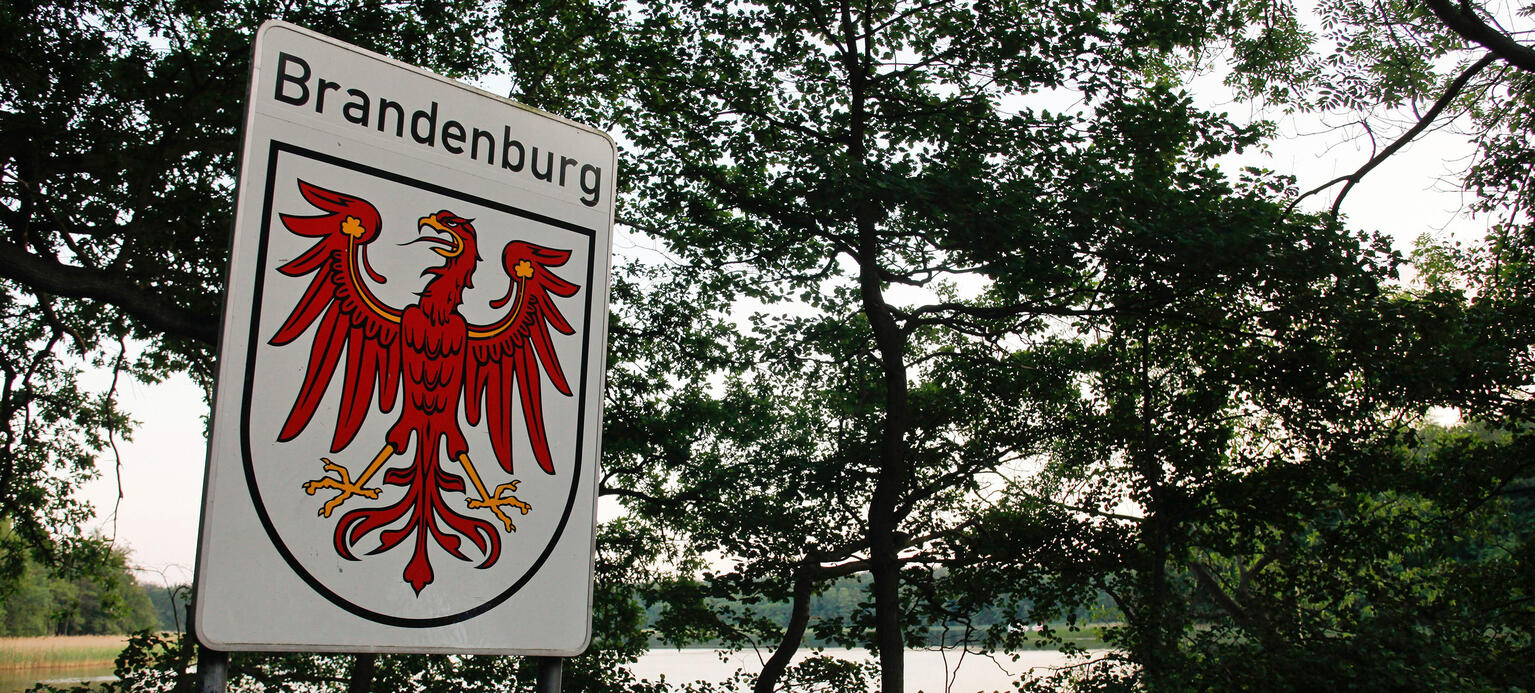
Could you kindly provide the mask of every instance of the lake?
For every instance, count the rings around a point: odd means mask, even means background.
[[[962,654],[956,651],[908,650],[906,656],[906,689],[908,693],[974,693],[978,691],[1013,691],[1015,680],[1033,670],[1060,666],[1069,662],[1065,656],[1051,650],[1019,652],[1017,661],[1012,661],[1010,655],[993,658]],[[697,681],[723,681],[740,667],[754,673],[771,653],[739,652],[722,661],[715,651],[695,649],[679,650],[654,649],[629,669],[640,677],[654,680],[664,676],[668,683],[681,683]],[[839,658],[858,661],[873,661],[866,651],[827,647],[822,653]],[[802,656],[810,653],[802,650]]]
[[[978,691],[1011,691],[1016,680],[1031,670],[1059,666],[1067,662],[1066,658],[1054,651],[1021,651],[1016,662],[1005,656],[994,659],[954,652],[907,650],[907,693],[974,693]],[[699,681],[724,681],[739,668],[754,672],[771,652],[740,652],[722,660],[715,650],[699,649],[674,650],[657,648],[629,668],[639,677],[655,680],[664,677],[667,682],[677,684]],[[0,672],[0,693],[20,693],[41,680],[61,686],[89,680],[109,680],[113,669],[109,665],[104,667],[34,671],[18,670]],[[871,661],[867,652],[829,647],[824,654],[848,660]]]
[[[80,667],[58,667],[39,670],[18,669],[0,670],[0,693],[19,693],[27,690],[39,682],[46,682],[59,687],[65,687],[88,681],[108,681],[113,679],[113,665],[109,663]]]

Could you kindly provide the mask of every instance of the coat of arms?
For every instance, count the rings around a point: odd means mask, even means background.
[[[408,555],[401,576],[418,597],[434,582],[433,553],[488,568],[501,559],[503,537],[515,532],[522,517],[538,510],[518,496],[518,474],[527,475],[532,466],[514,458],[514,437],[546,476],[557,471],[545,430],[545,398],[572,396],[554,339],[576,333],[560,310],[560,301],[576,295],[580,287],[557,274],[572,252],[520,240],[506,241],[487,263],[477,222],[450,209],[424,210],[419,218],[385,219],[370,200],[297,178],[297,187],[308,208],[280,212],[281,232],[304,238],[308,249],[274,267],[282,276],[307,283],[297,300],[285,299],[286,318],[261,338],[268,348],[308,352],[294,400],[275,437],[280,444],[321,426],[329,431],[329,456],[309,459],[316,475],[291,492],[318,495],[317,515],[333,525],[330,545],[339,558],[352,562],[374,555]],[[420,253],[419,275],[385,276],[370,260],[370,249],[381,243],[386,227],[391,229],[389,245]],[[506,292],[479,310],[493,318],[465,318],[465,293],[478,279],[507,284]],[[393,281],[418,282],[426,279],[411,303],[382,297],[379,288]],[[358,438],[366,421],[392,417],[391,425]],[[489,448],[476,450],[465,435],[474,428]],[[502,480],[498,484],[485,473],[490,469]]]

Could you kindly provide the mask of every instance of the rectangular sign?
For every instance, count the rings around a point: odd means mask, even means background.
[[[195,629],[201,642],[215,649],[576,655],[590,639],[591,583],[616,149],[607,135],[291,25],[273,22],[257,33],[224,319],[196,579]]]

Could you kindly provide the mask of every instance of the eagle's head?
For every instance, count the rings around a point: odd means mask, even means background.
[[[423,235],[410,243],[423,242],[435,244],[432,251],[447,259],[442,265],[430,268],[425,272],[441,276],[450,273],[464,272],[464,284],[467,285],[468,273],[478,261],[477,236],[471,219],[460,217],[448,210],[443,210],[432,215],[420,218],[417,227]]]
[[[443,210],[433,215],[420,218],[417,226],[422,233],[431,233],[436,235],[419,237],[416,241],[441,244],[432,250],[450,260],[465,254],[478,260],[476,231],[472,225],[472,220],[460,217],[447,210]]]

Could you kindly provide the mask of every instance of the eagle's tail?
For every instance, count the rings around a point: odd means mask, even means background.
[[[452,509],[442,495],[443,491],[465,492],[464,479],[441,470],[439,461],[439,437],[432,432],[422,431],[416,438],[415,463],[408,467],[389,470],[383,478],[386,485],[406,487],[405,495],[392,504],[381,508],[359,508],[346,513],[336,525],[333,542],[338,554],[350,560],[357,560],[351,549],[371,533],[379,531],[379,545],[365,553],[371,556],[393,548],[414,536],[413,554],[403,574],[404,581],[410,584],[417,594],[435,578],[428,553],[428,545],[434,543],[452,556],[465,561],[472,560],[463,550],[463,539],[468,539],[484,557],[478,568],[491,567],[499,558],[500,538],[495,526],[486,521],[464,515]],[[403,525],[389,528],[403,518],[407,518]]]

